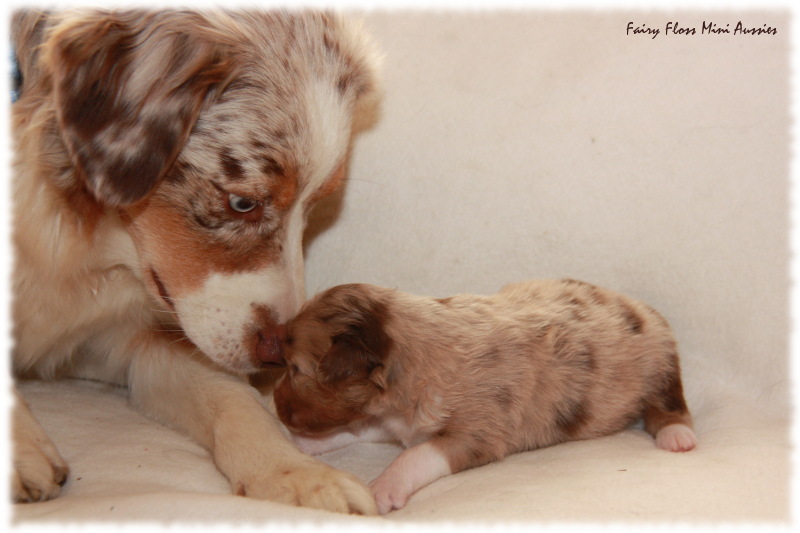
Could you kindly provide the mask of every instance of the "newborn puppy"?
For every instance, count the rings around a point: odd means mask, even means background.
[[[697,444],[683,395],[676,344],[666,321],[655,310],[631,298],[575,280],[525,282],[511,285],[490,296],[462,295],[441,299],[415,296],[376,286],[353,284],[334,287],[312,298],[288,327],[285,354],[288,370],[273,394],[279,417],[295,436],[295,440],[306,453],[318,454],[360,440],[392,437],[408,448],[370,485],[382,514],[403,507],[413,492],[443,476],[500,459],[510,454],[572,440],[587,439],[620,431],[641,417],[659,448],[675,452],[690,451]]]

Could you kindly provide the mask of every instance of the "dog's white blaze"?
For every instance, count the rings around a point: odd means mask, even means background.
[[[232,371],[245,372],[255,370],[251,361],[252,339],[259,327],[254,309],[259,306],[269,309],[275,322],[282,325],[299,311],[305,297],[303,243],[306,204],[342,162],[347,150],[350,127],[350,112],[340,99],[337,93],[322,83],[309,85],[306,96],[309,123],[315,126],[308,131],[307,179],[298,198],[288,214],[282,255],[279,261],[255,272],[235,273],[212,273],[199,290],[175,300],[175,307],[185,333],[209,358]]]
[[[306,93],[306,107],[308,114],[308,123],[315,125],[309,132],[309,151],[308,158],[313,167],[311,174],[311,187],[307,187],[306,192],[312,192],[323,183],[326,178],[341,164],[346,153],[351,129],[350,112],[344,105],[336,91],[331,91],[327,84],[318,82],[310,84]]]
[[[250,360],[252,347],[247,344],[256,333],[258,326],[254,309],[258,306],[265,306],[271,311],[276,322],[283,323],[295,315],[303,302],[302,288],[289,268],[280,264],[274,264],[257,271],[228,274],[214,273],[208,277],[201,289],[175,301],[175,306],[183,329],[190,339],[213,361],[233,371],[248,372],[254,369]]]
[[[286,232],[286,238],[284,246],[284,255],[287,275],[291,278],[293,286],[293,292],[299,303],[293,313],[283,320],[288,320],[294,317],[305,300],[305,279],[304,268],[303,235],[306,224],[303,205],[307,197],[307,193],[302,195],[300,199],[290,212]]]

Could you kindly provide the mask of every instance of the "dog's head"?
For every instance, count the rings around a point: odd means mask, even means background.
[[[124,11],[116,12],[84,12],[64,16],[46,33],[38,53],[52,88],[56,121],[73,169],[57,178],[69,197],[89,197],[97,213],[118,213],[136,249],[135,269],[158,304],[173,313],[187,337],[214,361],[234,372],[248,373],[271,363],[283,364],[281,349],[285,322],[297,313],[304,299],[302,236],[309,211],[316,200],[335,190],[343,178],[355,109],[373,93],[373,58],[357,30],[335,16],[305,12],[282,13],[226,12],[206,14],[177,11]]]
[[[385,327],[390,314],[382,296],[376,294],[377,288],[366,285],[341,285],[319,294],[306,303],[296,318],[289,322],[286,343],[287,372],[275,388],[274,399],[279,417],[288,428],[300,434],[317,435],[344,426],[356,424],[370,416],[370,404],[387,390],[386,363],[394,344]]]

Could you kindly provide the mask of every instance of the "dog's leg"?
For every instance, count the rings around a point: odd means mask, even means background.
[[[283,434],[276,419],[266,410],[257,391],[241,380],[214,368],[199,354],[194,359],[188,348],[159,339],[153,335],[141,341],[130,369],[129,379],[132,402],[150,416],[187,433],[209,449],[219,469],[229,480],[235,494],[290,504],[347,513],[376,514],[375,503],[367,487],[351,474],[338,471],[313,458],[301,453]]]
[[[14,395],[16,400],[12,413],[13,466],[11,491],[13,499],[17,502],[35,502],[51,499],[59,495],[61,487],[66,481],[69,471],[67,464],[32,413],[23,398],[15,390]]]

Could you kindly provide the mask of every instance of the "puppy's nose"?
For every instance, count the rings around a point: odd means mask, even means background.
[[[286,335],[286,325],[274,325],[260,329],[257,334],[258,336],[258,342],[256,348],[256,356],[262,368],[285,366],[284,351],[283,346]]]

